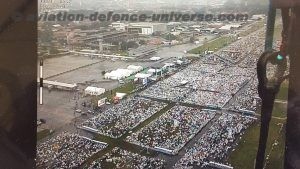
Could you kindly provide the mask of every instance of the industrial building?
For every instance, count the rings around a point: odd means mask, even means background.
[[[144,22],[141,22],[137,23],[130,23],[127,29],[129,33],[136,33],[142,35],[151,35],[155,32],[163,32],[167,31],[167,25],[164,23],[154,23]]]
[[[43,82],[44,86],[45,86],[50,89],[54,88],[63,90],[67,90],[71,91],[76,89],[77,87],[77,85],[75,84],[70,84],[54,81],[44,80]]]

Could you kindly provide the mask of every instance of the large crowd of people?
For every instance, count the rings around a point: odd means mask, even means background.
[[[48,140],[41,144],[37,148],[37,161],[36,159],[37,168],[46,169],[44,168],[51,169],[58,169],[56,168],[64,169],[77,168],[85,162],[91,156],[107,147],[107,144],[106,144],[91,140],[87,138],[81,137],[77,134],[73,134],[64,132],[55,137]]]
[[[258,102],[257,83],[255,68],[258,57],[263,51],[263,38],[264,30],[262,29],[239,40],[217,52],[203,56],[199,61],[195,62],[184,69],[167,78],[152,85],[138,94],[144,97],[130,97],[82,123],[78,126],[112,138],[119,138],[167,106],[167,104],[156,100],[157,99],[216,108],[222,108],[227,104],[231,110],[240,110],[256,111]],[[209,161],[222,162],[234,147],[239,136],[253,123],[254,119],[236,114],[224,113],[220,116],[215,111],[182,106],[176,105],[143,128],[127,137],[125,141],[147,148],[168,150],[172,154],[176,154],[210,122],[213,123],[196,142],[173,167],[177,169],[185,168],[202,167]],[[37,149],[37,168],[77,168],[93,155],[107,147],[107,144],[91,140],[78,135],[65,132],[39,145]],[[88,169],[115,168],[165,168],[166,161],[160,159],[147,157],[118,148],[114,148],[111,152],[92,162]]]
[[[235,98],[234,102],[230,105],[230,109],[236,110],[239,111],[249,111],[256,112],[259,104],[260,100],[257,87],[258,87],[258,82],[257,78],[254,77],[246,88]]]
[[[238,115],[228,114],[226,113],[219,117],[219,118],[210,128],[207,132],[203,134],[199,140],[194,144],[192,148],[190,148],[180,160],[176,163],[174,168],[178,169],[189,168],[193,168],[193,166],[198,166],[198,168],[202,166],[206,163],[210,161],[218,162],[222,162],[230,150],[233,149],[234,144],[238,137],[243,134],[245,130],[249,127],[250,124],[254,122],[254,119]]]
[[[227,101],[231,99],[233,95],[237,93],[241,88],[245,86],[256,73],[255,71],[255,67],[258,56],[262,53],[264,41],[260,36],[265,33],[263,28],[239,40],[217,52],[216,53],[203,56],[199,61],[190,65],[185,69],[164,80],[157,83],[143,91],[141,95],[153,98],[189,103],[191,104],[218,107],[222,108]]]
[[[221,108],[225,106],[225,105],[232,97],[231,95],[223,94],[222,93],[206,91],[197,90],[193,92],[192,92],[188,95],[184,101],[186,103],[190,104],[194,104],[202,106],[205,106],[213,108]]]
[[[245,68],[237,66],[227,66],[226,68],[219,72],[222,74],[236,76],[241,76],[252,77],[256,74],[256,70],[253,68]]]
[[[218,64],[211,65],[203,64],[200,62],[196,62],[185,69],[164,80],[157,83],[151,86],[142,92],[141,91],[141,95],[147,97],[173,101],[178,102],[183,102],[191,104],[200,105],[204,106],[211,105],[215,107],[222,107],[227,101],[231,99],[232,95],[238,91],[250,80],[250,76],[254,74],[254,70],[250,69],[235,67],[233,68]],[[197,70],[197,66],[200,68]]]
[[[148,157],[140,155],[140,154],[130,152],[116,147],[111,152],[104,155],[104,156],[97,160],[92,162],[91,165],[86,169],[110,169],[108,168],[119,169],[129,168],[132,169],[161,169],[165,168],[165,161],[161,159]]]
[[[176,153],[191,139],[210,121],[214,118],[216,113],[210,110],[204,110],[176,105],[157,119],[144,128],[128,137],[127,141],[143,146],[148,147],[155,148],[157,147],[169,150],[174,153]]]
[[[251,79],[249,77],[241,76],[237,76],[225,74],[214,74],[209,76],[203,77],[203,79],[199,81],[195,81],[192,85],[194,90],[195,89],[203,91],[209,91],[226,94],[234,94],[246,83]]]
[[[253,55],[253,52],[257,50],[257,48],[262,48],[263,46],[264,40],[263,40],[261,35],[260,34],[265,31],[262,29],[260,30],[255,32],[231,44],[225,48],[215,53],[217,55],[222,58],[229,61],[234,64],[238,63],[239,62],[248,57],[258,57]]]
[[[165,107],[166,105],[165,103],[154,101],[149,99],[134,97],[130,97],[130,98],[123,100],[118,104],[113,106],[109,109],[98,115],[84,122],[81,126],[91,128],[98,132],[97,133],[112,137],[113,138],[119,138],[128,131],[138,125],[142,122],[150,117]]]

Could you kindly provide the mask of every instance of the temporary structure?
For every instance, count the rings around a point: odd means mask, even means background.
[[[98,96],[104,93],[105,93],[105,89],[103,88],[99,88],[90,86],[86,88],[85,91],[85,95],[91,95]]]

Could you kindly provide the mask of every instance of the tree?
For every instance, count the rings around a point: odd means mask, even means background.
[[[139,43],[141,45],[145,45],[146,43],[146,41],[144,40],[140,40]]]
[[[190,42],[193,43],[195,42],[195,37],[191,36],[193,37],[190,37]]]
[[[175,40],[178,38],[174,35],[170,33],[169,33],[165,35],[164,38],[165,39],[170,41]]]
[[[137,43],[134,41],[129,41],[127,44],[129,49],[130,48],[137,48],[139,46],[138,43]]]
[[[127,48],[136,48],[140,45],[138,44],[134,41],[128,41],[130,42],[122,41],[121,44],[121,50],[126,51],[129,49]]]

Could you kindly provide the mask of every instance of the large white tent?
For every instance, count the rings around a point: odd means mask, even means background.
[[[143,67],[141,66],[130,65],[126,68],[129,70],[135,71],[133,72],[135,73],[139,72],[143,70]]]
[[[135,76],[135,78],[143,79],[151,77],[151,74],[137,73]]]
[[[142,66],[138,66],[130,65],[126,68],[128,69],[118,69],[111,72],[105,74],[105,78],[107,79],[118,80],[131,76],[131,75],[140,71],[144,69],[143,68]]]
[[[104,93],[105,93],[105,89],[103,88],[99,88],[90,86],[86,88],[85,91],[85,95],[91,95],[98,96]]]
[[[128,77],[134,73],[134,71],[126,69],[118,69],[109,73],[106,73],[105,76],[106,79],[110,79],[117,80]]]

